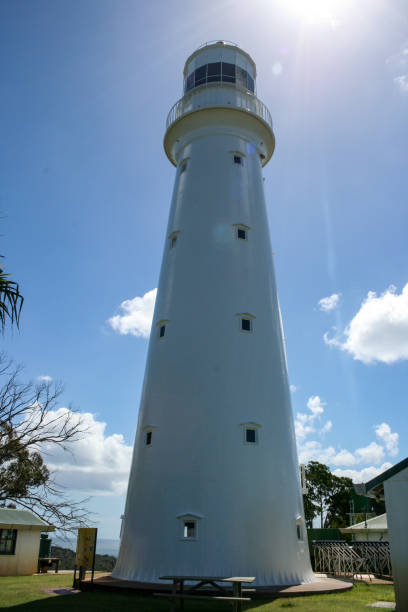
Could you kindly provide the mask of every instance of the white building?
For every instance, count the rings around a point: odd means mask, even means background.
[[[233,44],[218,42],[205,45],[189,56],[184,69],[184,96],[170,110],[163,147],[171,163],[177,168],[150,342],[118,561],[113,574],[117,578],[154,582],[162,575],[255,576],[257,585],[294,584],[312,580],[305,525],[281,318],[275,281],[263,185],[262,169],[273,154],[275,144],[270,113],[256,95],[256,66],[248,54]]]
[[[30,575],[37,572],[41,532],[55,531],[55,527],[49,525],[29,511],[6,508],[0,508],[0,576]]]
[[[408,494],[408,457],[391,468],[365,484],[355,485],[356,492],[380,500],[385,500],[389,536],[391,560],[397,607],[396,611],[403,612],[408,611],[408,537],[407,522]]]
[[[384,512],[384,514],[376,516],[367,520],[353,525],[346,528],[340,528],[340,532],[343,534],[352,534],[353,538],[353,541],[382,541],[389,542],[388,533],[387,516]]]

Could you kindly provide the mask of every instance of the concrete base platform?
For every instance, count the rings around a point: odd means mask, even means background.
[[[352,583],[333,578],[325,577],[318,575],[313,583],[294,585],[266,586],[259,586],[247,585],[248,587],[255,588],[255,592],[251,595],[255,598],[267,598],[290,597],[339,592],[350,590],[354,587]],[[109,574],[99,575],[95,577],[93,585],[91,585],[89,577],[82,583],[84,591],[92,588],[96,590],[104,590],[149,595],[155,592],[170,592],[170,585],[167,583],[150,583],[127,581],[114,578]],[[212,593],[208,589],[200,589],[200,594],[205,592]]]

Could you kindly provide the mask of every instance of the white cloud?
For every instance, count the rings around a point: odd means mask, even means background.
[[[324,407],[326,404],[325,402],[321,400],[319,396],[313,396],[308,399],[307,406],[310,410],[314,416],[318,416],[324,412]]]
[[[408,359],[408,284],[406,284],[401,293],[397,294],[395,286],[390,286],[384,293],[379,296],[374,292],[369,292],[358,311],[344,331],[345,340],[341,340],[339,337],[329,338],[328,334],[324,334],[324,339],[327,344],[348,352],[356,359],[364,363],[381,362],[390,364],[403,359]]]
[[[320,310],[325,312],[329,312],[333,310],[338,306],[341,294],[337,294],[335,293],[330,296],[326,297],[325,297],[319,300],[318,305]]]
[[[398,445],[399,439],[399,433],[392,433],[390,426],[386,423],[382,423],[375,427],[375,431],[378,438],[383,441],[389,454],[392,456],[396,456],[399,451]]]
[[[379,467],[370,466],[359,471],[350,469],[342,469],[338,468],[333,471],[334,474],[338,476],[342,476],[350,478],[356,483],[363,483],[367,482],[378,475],[390,468],[393,464],[386,462]]]
[[[332,428],[332,421],[328,420],[320,431],[320,433],[324,434],[330,432]]]
[[[290,388],[289,386],[291,392],[294,393],[297,391],[297,386],[292,384],[290,384]]]
[[[123,335],[129,334],[139,337],[148,338],[150,333],[157,291],[157,288],[146,293],[141,297],[136,297],[130,300],[125,300],[120,305],[120,309],[123,314],[118,314],[108,319],[108,322],[113,329]]]
[[[38,380],[44,382],[51,382],[53,380],[51,376],[46,375],[42,375],[37,377]]]
[[[372,463],[377,466],[384,458],[385,453],[384,448],[375,442],[371,442],[367,447],[359,448],[355,451],[355,455],[357,459],[357,463],[364,463],[368,464]]]
[[[408,93],[408,74],[406,75],[400,75],[394,78],[394,82],[402,92],[407,93]]]
[[[319,396],[312,396],[308,399],[307,406],[311,413],[305,413],[297,412],[295,420],[295,430],[297,438],[301,440],[311,433],[315,432],[315,423],[316,419],[319,419],[324,410],[325,402],[321,400]],[[330,430],[331,426],[327,429],[328,424],[326,423],[324,427],[319,431],[323,434]]]
[[[346,448],[331,446],[325,447],[321,441],[311,438],[311,434],[316,434],[321,437],[332,430],[332,421],[328,419],[322,428],[317,426],[326,407],[326,403],[318,396],[311,396],[307,402],[307,406],[310,412],[296,413],[295,424],[299,459],[300,463],[307,463],[311,461],[317,461],[335,468],[334,474],[349,476],[356,482],[366,481],[393,465],[384,461],[387,451],[390,456],[398,455],[398,434],[392,432],[390,427],[386,422],[374,427],[377,439],[384,444],[373,441],[366,446],[358,448],[352,452]],[[369,466],[359,470],[350,468],[363,464]],[[381,468],[377,466],[382,463]]]
[[[132,447],[126,444],[121,434],[105,435],[106,423],[97,420],[92,413],[71,413],[71,417],[74,421],[81,418],[87,431],[81,438],[69,444],[68,451],[53,444],[43,445],[40,450],[48,467],[54,472],[56,482],[70,491],[78,491],[86,495],[121,495],[125,493],[128,481],[132,452]],[[60,408],[55,411],[50,411],[47,418],[48,422],[71,411],[66,408]]]
[[[408,43],[405,43],[402,47],[400,51],[394,54],[388,58],[386,62],[388,66],[394,75],[393,81],[397,88],[404,94],[408,94]]]

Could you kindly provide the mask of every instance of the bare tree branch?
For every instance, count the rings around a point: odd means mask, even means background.
[[[87,428],[81,416],[71,408],[58,408],[58,403],[63,392],[63,387],[61,383],[42,382],[38,384],[21,382],[22,367],[13,363],[4,354],[0,354],[0,505],[12,502],[29,509],[44,520],[53,524],[62,532],[66,532],[89,523],[89,514],[83,505],[88,500],[74,501],[67,498],[63,489],[56,482],[44,462],[43,457],[56,446],[69,451],[69,445],[86,434]]]

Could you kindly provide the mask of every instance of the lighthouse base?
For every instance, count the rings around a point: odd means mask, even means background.
[[[354,585],[350,582],[314,574],[312,580],[307,583],[292,585],[250,586],[255,589],[254,598],[263,598],[294,597],[313,594],[326,594],[350,590]],[[114,592],[126,592],[136,594],[146,594],[157,592],[164,592],[169,591],[169,584],[165,583],[139,582],[119,579],[112,576],[112,574],[103,574],[94,579],[93,586],[89,580],[85,580],[83,584],[83,590],[90,588]]]

